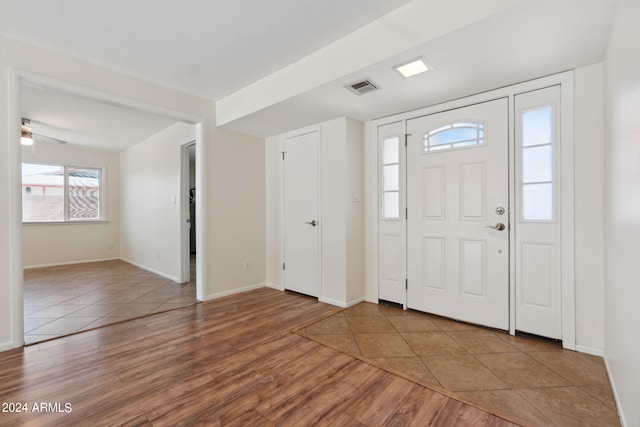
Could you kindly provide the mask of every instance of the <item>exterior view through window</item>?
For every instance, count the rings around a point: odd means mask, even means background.
[[[103,219],[101,212],[102,170],[98,168],[82,168],[69,166],[28,163],[22,163],[22,210],[23,222],[66,222],[99,220]]]
[[[554,219],[553,174],[553,130],[552,109],[550,106],[522,112],[522,205],[523,219],[531,221],[550,221]]]
[[[472,146],[481,145],[485,144],[484,134],[486,125],[482,122],[456,122],[439,127],[430,131],[424,135],[423,142],[423,152],[461,148]]]
[[[394,136],[383,139],[382,156],[382,170],[383,196],[382,201],[383,219],[399,219],[400,199],[399,152],[399,137]]]

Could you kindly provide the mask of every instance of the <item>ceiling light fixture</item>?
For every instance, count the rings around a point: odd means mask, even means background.
[[[431,70],[432,68],[427,65],[422,58],[418,58],[409,62],[393,67],[397,71],[404,77],[407,78],[426,72]]]
[[[22,120],[21,133],[21,145],[30,146],[34,144],[33,136],[31,130],[30,124],[30,120],[28,119],[23,118]]]

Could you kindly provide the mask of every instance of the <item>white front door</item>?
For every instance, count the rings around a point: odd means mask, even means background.
[[[319,220],[318,216],[319,208],[318,161],[319,131],[315,131],[287,138],[283,142],[283,156],[284,230],[284,283],[286,289],[317,297],[319,293]]]
[[[407,306],[414,309],[505,330],[509,329],[509,219],[508,124],[508,100],[504,98],[413,119],[407,121],[408,144],[407,149],[407,273],[408,279]]]

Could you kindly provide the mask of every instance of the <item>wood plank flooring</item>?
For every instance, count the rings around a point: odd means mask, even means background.
[[[290,426],[326,425],[347,426],[409,425],[456,426],[510,426],[515,424],[295,334],[291,332],[336,312],[335,308],[302,296],[264,288],[95,330],[28,347],[0,353],[0,402],[6,410],[9,403],[26,404],[27,412],[0,412],[0,426],[116,425],[141,426],[187,425]],[[34,412],[33,407],[43,403],[48,405],[43,412]]]

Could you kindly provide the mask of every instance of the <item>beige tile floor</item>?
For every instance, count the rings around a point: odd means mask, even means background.
[[[187,284],[179,284],[120,260],[31,269],[24,270],[24,311],[25,341],[27,345],[126,320],[193,304],[196,302],[195,293],[195,263],[192,259],[192,282]]]
[[[517,418],[525,425],[542,426],[619,426],[619,422],[613,397],[602,358],[562,349],[560,345],[526,337],[514,337],[504,333],[435,316],[381,305],[361,303],[307,327],[301,333],[327,345],[372,362],[381,367],[413,379],[423,384],[442,388],[456,395]]]

